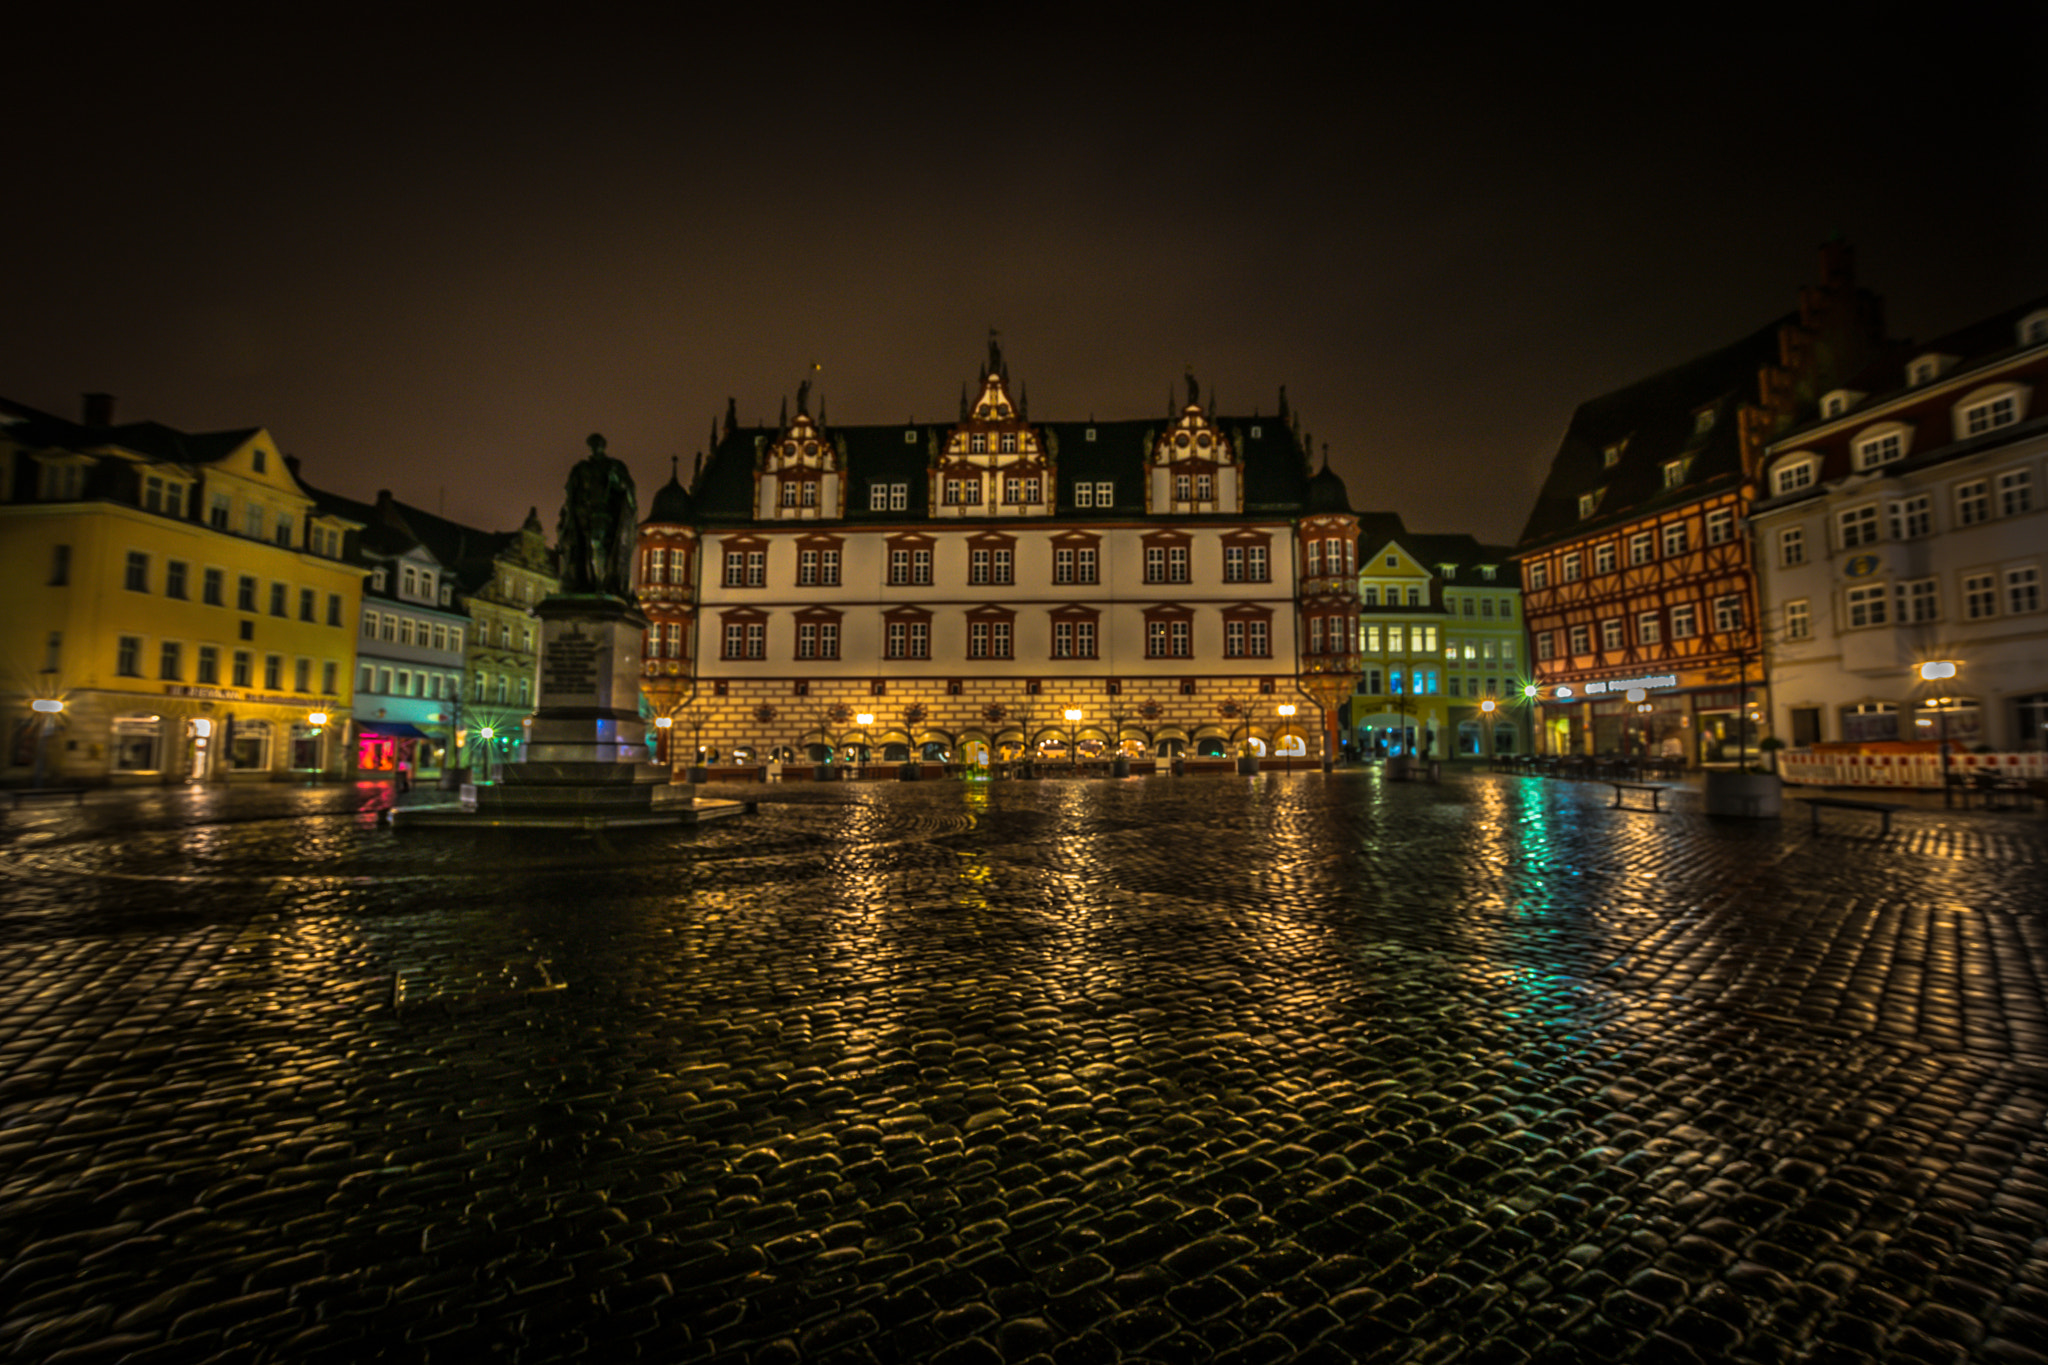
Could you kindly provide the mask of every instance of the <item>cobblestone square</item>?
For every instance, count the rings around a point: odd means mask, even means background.
[[[19,1361],[696,1360],[759,1362],[1463,1361],[2020,1362],[2048,1360],[2048,1054],[2042,917],[2048,842],[2039,814],[1909,810],[1882,839],[1874,821],[1710,823],[1688,793],[1666,814],[1607,809],[1604,789],[1490,774],[1412,786],[1352,771],[1232,778],[755,787],[758,816],[694,830],[549,837],[391,830],[358,788],[100,794],[80,808],[21,808],[0,829],[0,1353]]]

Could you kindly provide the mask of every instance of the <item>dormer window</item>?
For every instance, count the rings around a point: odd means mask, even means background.
[[[1607,445],[1603,450],[1603,468],[1612,468],[1618,464],[1627,443],[1626,439]]]
[[[1786,495],[1811,486],[1814,481],[1816,462],[1810,454],[1799,458],[1782,461],[1772,471],[1772,491],[1774,495]]]
[[[1713,408],[1700,410],[1695,415],[1693,433],[1695,437],[1706,435],[1714,428],[1716,414]]]
[[[1822,418],[1834,418],[1844,414],[1866,395],[1844,389],[1840,389],[1829,392],[1821,398],[1820,410]]]
[[[2017,393],[2008,392],[1957,409],[1958,437],[1975,436],[2019,421],[2019,401]]]
[[[1910,430],[1900,423],[1890,423],[1862,434],[1856,441],[1854,449],[1854,464],[1857,471],[1867,471],[1902,459],[1907,452],[1910,435]]]
[[[1094,443],[1097,438],[1095,427],[1087,427],[1084,432],[1084,440],[1089,443]]]
[[[1604,493],[1604,488],[1580,495],[1578,502],[1578,515],[1580,519],[1587,519],[1593,516],[1597,509]]]
[[[1667,489],[1679,487],[1685,480],[1687,461],[1680,459],[1665,462],[1662,468],[1662,486]]]
[[[999,440],[999,448],[1001,453],[1016,453],[1018,448],[1018,439],[1015,433],[1006,432],[1001,434]]]
[[[1488,565],[1481,567],[1480,571],[1483,581],[1492,582],[1496,580],[1496,570],[1495,566]]]
[[[987,438],[985,434],[977,433],[971,435],[969,439],[969,452],[978,454],[987,453]]]
[[[2017,326],[2018,342],[2021,346],[2030,346],[2048,343],[2048,308],[2030,314],[2021,319]]]
[[[1909,387],[1918,387],[1931,382],[1940,376],[1947,367],[1948,358],[1938,355],[1929,355],[1915,358],[1907,367],[1907,383]]]
[[[1444,579],[1448,580],[1455,579],[1457,570],[1457,565],[1447,563],[1440,565],[1441,575]]]
[[[379,593],[384,592],[386,587],[386,570],[381,567],[372,570],[372,590]]]
[[[252,453],[252,466],[255,473],[261,474],[266,472],[267,454],[262,448],[253,448]]]
[[[917,442],[918,434],[915,428],[905,430],[904,437],[904,444],[914,446]]]

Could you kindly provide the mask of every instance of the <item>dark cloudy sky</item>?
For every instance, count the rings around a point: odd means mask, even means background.
[[[506,528],[537,503],[551,525],[566,468],[600,429],[650,492],[677,454],[686,469],[729,394],[745,420],[768,419],[815,362],[831,418],[852,423],[947,419],[993,325],[1039,417],[1151,415],[1188,366],[1232,411],[1271,410],[1281,384],[1363,508],[1400,511],[1414,528],[1513,540],[1575,404],[1743,334],[1791,308],[1829,234],[1847,234],[1897,333],[1927,337],[2048,289],[2041,10],[2009,9],[1964,26],[1923,5],[1873,31],[1872,8],[1704,10],[1632,28],[1550,9],[1541,28],[1402,25],[1376,5],[1335,20],[1288,7],[1081,9],[958,6],[914,25],[877,9],[759,7],[760,23],[685,6],[652,20],[563,5],[554,18],[452,17],[367,6],[259,12],[161,5],[153,19],[82,7],[11,29],[0,287],[0,394],[71,416],[85,390],[116,393],[120,416],[198,430],[267,425],[314,483],[363,498],[380,488],[474,524]]]

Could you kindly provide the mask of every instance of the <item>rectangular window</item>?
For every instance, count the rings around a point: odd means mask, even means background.
[[[2028,566],[2006,570],[2005,577],[2007,596],[2007,612],[2015,614],[2038,611],[2041,606],[2040,574],[2037,567]]]
[[[224,606],[224,573],[222,569],[209,567],[202,572],[202,600],[206,605]]]
[[[1987,480],[1977,479],[1955,485],[1956,522],[1960,527],[1979,524],[1989,519],[1990,505]]]
[[[149,556],[145,553],[137,551],[129,551],[126,555],[124,585],[127,590],[138,592],[148,592],[148,578]]]
[[[1966,436],[1974,436],[2018,421],[2016,399],[2008,394],[1963,410],[1963,423]]]
[[[1685,468],[1685,460],[1671,460],[1662,465],[1662,486],[1667,489],[1678,487],[1684,482]]]
[[[1815,464],[1809,459],[1792,464],[1780,467],[1773,473],[1773,489],[1776,494],[1781,495],[1796,491],[1812,484]]]
[[[1896,588],[1897,620],[1902,624],[1931,622],[1939,619],[1938,588],[1936,579],[1928,578],[1897,583]]]
[[[1324,652],[1324,618],[1317,616],[1310,619],[1310,635],[1309,652],[1313,654],[1320,654]]]
[[[1246,657],[1246,622],[1235,620],[1225,622],[1225,657]]]
[[[322,693],[331,696],[337,692],[338,664],[331,659],[322,663]],[[439,684],[441,679],[437,677],[435,695],[438,699],[441,695]]]
[[[886,633],[885,658],[900,659],[908,657],[908,628],[906,622],[889,622]]]
[[[1191,623],[1185,620],[1175,620],[1170,623],[1172,658],[1191,658]]]
[[[970,550],[970,564],[969,583],[975,585],[984,585],[990,582],[990,569],[991,551],[981,548]]]
[[[984,621],[974,621],[969,623],[969,642],[968,657],[974,659],[984,659],[989,657],[989,639],[991,623]]]
[[[1534,561],[1529,566],[1529,588],[1534,589],[1543,589],[1548,587],[1548,568],[1547,561]]]
[[[1234,545],[1224,547],[1224,581],[1233,583],[1245,581],[1245,547]]]
[[[363,633],[366,638],[374,639],[377,635],[382,617],[380,612],[373,610],[365,610],[363,617]]]
[[[231,678],[233,686],[246,689],[252,686],[252,656],[249,651],[237,650],[233,653]]]
[[[196,682],[202,685],[217,685],[219,680],[219,651],[217,646],[201,645],[197,652]]]
[[[253,539],[261,539],[264,531],[265,509],[259,504],[251,503],[245,506],[244,534]]]
[[[317,596],[314,590],[307,588],[301,588],[299,596],[299,621],[311,623],[316,621]]]
[[[745,623],[728,621],[725,625],[722,657],[727,660],[736,660],[744,657],[745,639]]]
[[[329,593],[326,600],[326,624],[331,627],[341,627],[343,623],[343,598],[338,594]]]
[[[1623,647],[1623,631],[1622,622],[1618,619],[1608,619],[1601,622],[1602,649],[1606,651],[1620,651]]]
[[[464,646],[464,627],[452,624],[449,628],[449,650],[453,652],[461,652]]]
[[[1997,615],[1995,581],[1993,574],[1982,574],[1966,575],[1963,581],[1966,617],[1973,620],[1990,618]]]
[[[1716,598],[1713,606],[1715,632],[1724,634],[1739,631],[1742,627],[1743,614],[1740,596],[1729,595]]]
[[[928,585],[932,583],[932,551],[928,549],[917,549],[912,552],[911,567],[913,585]]]
[[[406,646],[411,646],[415,644],[417,632],[423,632],[423,623],[417,623],[413,617],[400,618],[399,631],[399,643]],[[419,639],[419,643],[425,643],[424,639]]]
[[[1204,473],[1196,476],[1195,497],[1196,501],[1210,501],[1214,499],[1213,480],[1211,475]]]
[[[780,490],[781,494],[781,506],[785,508],[795,508],[798,504],[799,487],[797,481],[786,479],[781,482]]]
[[[1875,544],[1879,538],[1877,506],[1872,504],[1840,511],[1837,515],[1839,543],[1842,548],[1847,549],[1867,544]]]
[[[293,544],[293,523],[288,514],[279,512],[274,524],[274,540],[277,545],[288,547]]]
[[[798,586],[815,586],[819,583],[818,564],[818,550],[806,549],[799,552]]]
[[[1883,584],[1849,588],[1846,595],[1850,628],[1881,626],[1887,624],[1887,589]]]
[[[1648,532],[1639,532],[1631,535],[1629,542],[1628,561],[1631,566],[1639,566],[1651,562],[1653,555],[1653,535]]]
[[[1781,531],[1779,535],[1780,560],[1782,565],[1789,567],[1802,564],[1807,560],[1804,541],[1804,531],[1802,527],[1791,527]]]
[[[1640,613],[1637,618],[1637,635],[1639,644],[1648,645],[1661,643],[1661,619],[1655,611]]]
[[[2031,511],[2031,471],[2024,469],[2001,472],[1997,477],[1999,512],[2001,516],[2015,516]]]
[[[746,570],[745,587],[765,587],[765,551],[748,551],[746,557]]]
[[[269,613],[275,617],[284,618],[288,616],[288,594],[287,585],[273,581],[270,585],[269,602]]]
[[[1168,622],[1161,620],[1147,622],[1146,645],[1146,655],[1150,658],[1161,658],[1168,657]]]
[[[160,664],[159,677],[163,680],[177,681],[182,679],[182,646],[177,642],[165,641],[160,644]]]
[[[294,690],[299,693],[308,693],[311,689],[311,660],[302,657],[295,660],[294,673]]]
[[[1189,582],[1189,548],[1184,545],[1168,546],[1168,582],[1184,584]]]
[[[1924,493],[1901,499],[1893,500],[1888,506],[1889,531],[1892,538],[1902,540],[1923,537],[1931,532],[1931,496]]]
[[[893,585],[906,585],[910,582],[909,550],[896,549],[890,552],[889,561],[888,584]]]
[[[745,554],[739,551],[727,551],[724,558],[725,567],[723,583],[724,587],[742,587],[745,582]]]
[[[229,528],[231,507],[229,495],[216,491],[211,496],[208,514],[208,524],[214,529],[225,531]]]
[[[1249,629],[1248,646],[1250,657],[1266,658],[1271,656],[1270,633],[1270,623],[1264,620],[1253,620],[1248,623]]]
[[[1061,547],[1054,550],[1055,563],[1054,582],[1058,584],[1071,584],[1075,582],[1076,562],[1076,552],[1073,548]]]
[[[1112,507],[1114,503],[1114,482],[1096,482],[1096,507],[1100,509],[1107,509]]]
[[[752,660],[765,659],[765,622],[748,622],[746,628],[745,658]]]
[[[264,665],[264,686],[266,690],[277,691],[282,690],[282,656],[275,654],[266,654]]]
[[[1858,470],[1865,470],[1896,461],[1904,456],[1903,436],[1896,431],[1860,442],[1856,449]]]
[[[1710,545],[1727,544],[1734,539],[1734,514],[1732,509],[1723,508],[1710,511],[1705,520],[1706,541]]]
[[[869,510],[876,512],[888,510],[888,486],[883,484],[871,484],[869,490]]]
[[[1166,581],[1166,562],[1165,547],[1155,545],[1145,547],[1145,574],[1144,581],[1149,584],[1162,583]]]
[[[1586,625],[1580,624],[1569,627],[1570,648],[1574,656],[1590,653],[1590,631]]]
[[[1074,503],[1077,508],[1088,509],[1094,507],[1094,486],[1092,482],[1076,482],[1073,487]]]
[[[1810,604],[1805,598],[1787,602],[1785,609],[1785,633],[1788,640],[1805,640],[1811,638],[1811,619]]]
[[[1674,640],[1694,638],[1697,634],[1696,607],[1692,604],[1679,604],[1671,608],[1670,617],[1672,629],[1671,633]]]
[[[1594,549],[1594,572],[1599,575],[1611,574],[1615,571],[1616,565],[1615,546],[1610,542],[1603,542]]]
[[[1053,622],[1053,658],[1074,658],[1074,629],[1076,623],[1062,620]]]
[[[1565,553],[1562,559],[1562,570],[1561,577],[1563,582],[1573,582],[1579,580],[1581,576],[1581,557],[1579,552],[1574,551]]]
[[[1406,627],[1399,625],[1389,625],[1387,629],[1387,635],[1388,649],[1390,653],[1402,653],[1406,651]]]
[[[1174,500],[1184,502],[1191,500],[1192,494],[1192,479],[1190,475],[1183,473],[1174,475]]]
[[[1552,632],[1545,631],[1535,634],[1536,657],[1540,661],[1550,661],[1554,656],[1554,638]]]
[[[1269,582],[1268,552],[1267,547],[1263,545],[1247,546],[1248,554],[1247,566],[1248,576],[1247,582]]]
[[[837,549],[824,549],[819,552],[819,586],[840,586],[840,566],[841,552]]]
[[[889,486],[889,500],[888,511],[902,511],[907,510],[908,490],[908,483],[894,483]]]
[[[1687,527],[1682,523],[1672,523],[1663,527],[1663,554],[1666,558],[1675,557],[1686,553],[1688,546]]]

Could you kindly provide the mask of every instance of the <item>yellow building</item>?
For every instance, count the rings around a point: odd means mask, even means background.
[[[1439,759],[1529,751],[1528,709],[1521,696],[1527,666],[1518,577],[1508,549],[1483,546],[1466,534],[1410,534],[1393,513],[1362,516],[1359,562],[1360,673],[1345,725],[1354,753],[1366,758],[1414,756]]]
[[[7,781],[30,781],[40,766],[51,783],[165,783],[338,775],[344,770],[363,572],[340,558],[349,521],[321,515],[264,429],[189,435],[152,422],[113,426],[110,399],[89,395],[84,423],[74,423],[0,400],[0,569],[16,587],[0,611],[1,702],[8,722]]]

